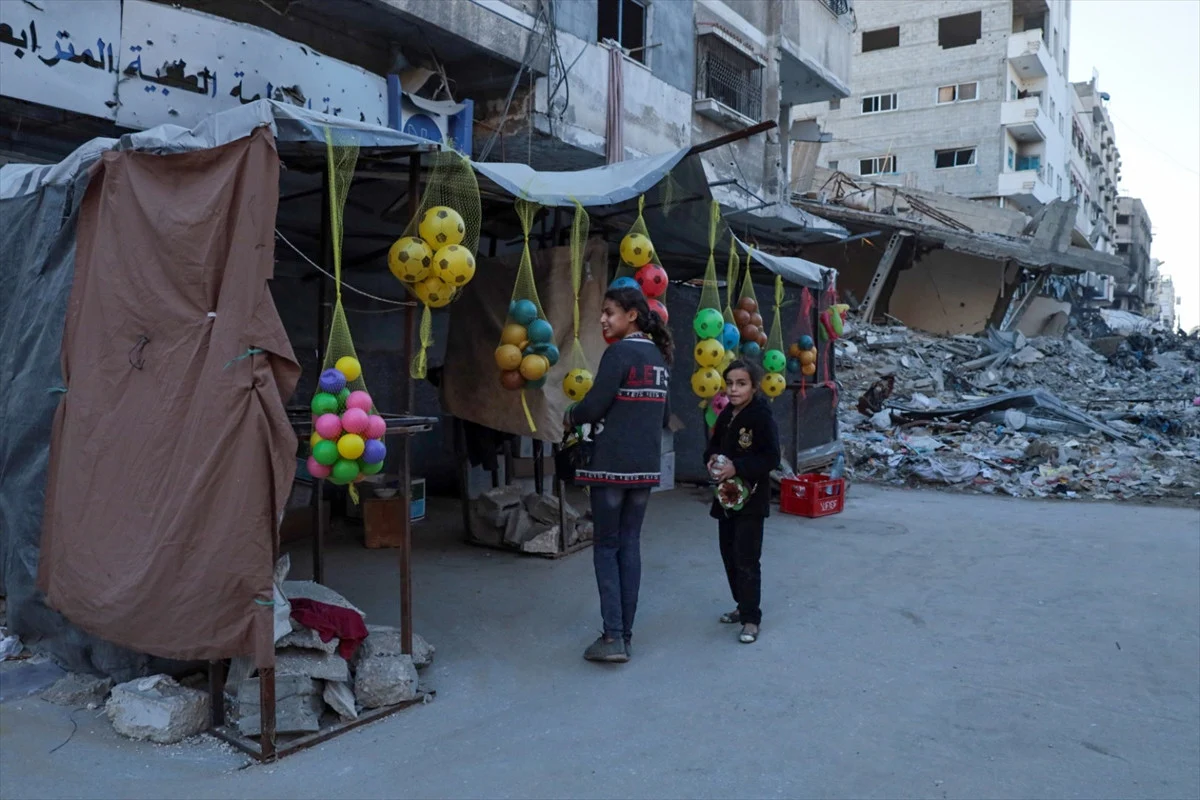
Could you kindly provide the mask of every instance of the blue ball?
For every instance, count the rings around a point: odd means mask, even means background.
[[[522,299],[511,302],[509,309],[509,316],[513,322],[523,326],[528,326],[538,318],[538,310],[536,305],[533,301],[526,299]]]
[[[801,350],[811,350],[815,345],[812,336],[806,334],[799,336],[798,345]]]
[[[736,324],[726,322],[724,326],[720,339],[722,344],[725,349],[731,351],[736,349],[740,341],[740,334]]]
[[[362,462],[366,464],[374,464],[382,462],[386,455],[386,448],[382,441],[375,439],[368,439],[365,443],[364,451],[361,457]]]
[[[555,345],[548,343],[540,343],[532,346],[533,352],[544,356],[548,359],[551,366],[556,365],[560,358],[560,351]]]
[[[801,370],[801,363],[798,358],[789,358],[787,362],[787,370],[791,373],[799,373]]]
[[[626,276],[615,279],[610,285],[609,289],[612,290],[630,288],[640,290],[640,286],[633,277]]]
[[[527,334],[530,342],[536,344],[547,344],[552,342],[554,334],[552,326],[545,319],[535,319],[527,324]]]
[[[526,389],[535,390],[543,388],[546,384],[548,378],[544,375],[543,377],[534,381],[527,381],[524,387]]]
[[[319,386],[321,391],[336,395],[346,387],[346,378],[340,371],[334,368],[329,368],[322,372],[319,379]]]
[[[761,354],[761,348],[757,342],[750,341],[743,344],[741,348],[741,351],[744,356],[751,358],[758,358]]]

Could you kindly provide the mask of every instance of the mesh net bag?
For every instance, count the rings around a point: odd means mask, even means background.
[[[808,386],[815,380],[817,356],[817,335],[814,327],[815,307],[815,299],[812,292],[807,286],[801,289],[800,308],[795,329],[795,340],[789,344],[787,352],[788,358],[788,372],[799,376],[801,396],[806,396]]]
[[[361,364],[356,353],[342,303],[342,247],[344,228],[344,209],[359,153],[356,145],[335,143],[333,132],[326,128],[325,133],[329,179],[330,220],[336,296],[330,330],[317,391],[312,398],[313,431],[307,468],[312,477],[350,486],[350,497],[357,503],[359,495],[352,484],[383,470],[386,451],[383,440],[387,425],[367,392]]]
[[[572,402],[576,403],[583,399],[592,386],[594,377],[579,337],[581,323],[580,316],[579,297],[582,283],[584,253],[590,228],[590,219],[583,206],[576,202],[569,240],[571,276],[574,302],[572,340],[567,360],[568,371],[562,380],[562,391]]]
[[[774,285],[772,319],[770,331],[767,335],[766,349],[763,353],[762,362],[765,374],[762,383],[762,390],[768,397],[773,399],[781,395],[786,388],[787,381],[784,375],[787,363],[787,359],[784,349],[783,328],[781,318],[781,309],[784,299],[784,286],[782,276],[776,275]]]
[[[638,199],[638,215],[620,242],[619,251],[620,257],[614,286],[621,284],[636,285],[634,277],[640,269],[648,264],[659,264],[643,215],[645,198],[642,194]]]
[[[726,301],[723,311],[724,317],[726,322],[734,325],[734,333],[738,333],[734,315],[734,294],[737,290],[737,280],[739,275],[740,263],[737,251],[736,239],[731,231],[728,258],[726,272]],[[735,348],[739,342],[734,342]]]
[[[719,394],[723,388],[721,375],[722,367],[727,361],[726,349],[723,342],[726,326],[725,318],[722,314],[714,251],[720,222],[720,207],[714,200],[710,207],[710,224],[708,237],[709,251],[697,312],[693,321],[693,329],[696,339],[694,354],[696,367],[691,379],[691,389],[701,400],[701,408],[710,408],[710,400]]]
[[[659,203],[664,217],[669,218],[674,210],[678,208],[684,195],[683,188],[675,178],[671,169],[659,184],[658,191]]]
[[[746,358],[759,359],[767,346],[767,335],[763,318],[752,280],[753,248],[747,251],[745,270],[743,276],[737,305],[733,310],[734,319],[739,331],[741,353]]]
[[[423,306],[419,327],[419,344],[410,366],[410,374],[415,379],[424,379],[427,373],[427,352],[432,340],[432,309],[445,307],[457,297],[474,276],[481,219],[480,196],[475,174],[467,158],[451,149],[432,154],[431,168],[416,214],[409,222],[402,237],[392,245],[388,257],[389,270]]]
[[[537,430],[526,399],[526,390],[540,389],[545,385],[547,373],[560,360],[554,330],[546,317],[539,298],[535,282],[529,246],[529,235],[533,221],[541,208],[538,204],[517,198],[515,206],[522,227],[524,242],[516,278],[500,340],[495,351],[495,360],[500,373],[500,383],[503,388],[521,392],[522,407],[531,432]]]

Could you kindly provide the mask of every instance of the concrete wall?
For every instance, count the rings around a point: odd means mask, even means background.
[[[800,53],[818,63],[843,85],[851,86],[853,56],[855,51],[857,35],[851,34],[851,16],[835,16],[824,4],[814,0],[802,0],[798,2],[783,0],[781,34],[797,46]]]
[[[888,306],[889,313],[910,327],[936,334],[974,334],[984,330],[998,295],[1002,279],[1003,263],[944,250],[935,250],[925,255],[909,269],[900,272]]]

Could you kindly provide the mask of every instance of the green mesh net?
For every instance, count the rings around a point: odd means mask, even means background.
[[[723,311],[725,322],[736,325],[733,311],[734,305],[734,294],[737,290],[737,281],[740,265],[735,238],[731,231],[726,274],[726,301]]]
[[[410,375],[416,379],[424,379],[427,373],[427,352],[432,340],[432,309],[441,308],[453,301],[474,276],[481,219],[480,195],[474,171],[466,157],[452,150],[445,150],[430,155],[430,170],[416,215],[409,221],[402,237],[393,244],[388,257],[389,269],[423,305],[419,328],[419,344],[410,366]]]
[[[632,278],[640,268],[650,263],[659,263],[643,215],[646,198],[642,194],[638,199],[638,215],[621,241],[619,248],[620,258],[616,278]]]
[[[683,189],[679,182],[674,178],[673,171],[669,171],[658,186],[658,201],[664,217],[670,217],[673,211],[677,209],[683,197]]]
[[[744,357],[759,358],[767,345],[767,335],[763,318],[752,279],[753,247],[747,251],[745,270],[743,274],[737,305],[733,310],[735,323],[739,329],[741,352]]]
[[[522,407],[531,432],[537,431],[526,397],[526,391],[544,388],[548,371],[560,360],[554,330],[546,317],[537,292],[529,246],[529,235],[534,219],[541,209],[538,204],[522,199],[516,199],[515,205],[523,233],[523,248],[505,322],[495,354],[496,365],[500,370],[500,382],[504,389],[521,392]]]
[[[725,319],[722,313],[714,251],[721,220],[719,204],[714,200],[710,207],[708,242],[709,250],[697,312],[693,322],[693,329],[696,339],[694,354],[696,367],[691,379],[691,389],[702,400],[701,407],[706,407],[709,399],[716,395],[722,388],[721,370],[727,355],[722,339],[724,333]]]
[[[784,299],[784,286],[782,276],[776,275],[774,285],[773,310],[771,328],[767,338],[766,350],[761,357],[765,374],[762,383],[762,391],[771,399],[778,397],[786,389],[787,383],[784,372],[787,367],[787,355],[784,349],[783,328],[781,318],[781,309]]]
[[[594,378],[591,368],[580,340],[581,320],[579,299],[583,278],[584,254],[590,229],[590,219],[583,206],[576,202],[569,239],[571,276],[574,302],[573,317],[572,340],[567,358],[568,371],[562,382],[562,391],[573,403],[582,400],[592,386]]]

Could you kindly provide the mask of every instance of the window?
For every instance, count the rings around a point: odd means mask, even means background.
[[[938,87],[937,102],[939,104],[973,101],[977,99],[978,87],[978,82],[973,82],[969,83],[957,84]]]
[[[837,98],[829,100],[829,110],[839,110],[840,108],[841,102],[840,98]]]
[[[1116,220],[1118,225],[1128,225],[1130,222],[1130,215],[1126,214],[1118,214]]]
[[[1018,93],[1017,86],[1014,81],[1010,81],[1009,88],[1009,99],[1014,100],[1018,98]]]
[[[615,41],[629,53],[630,57],[642,63],[646,63],[646,7],[643,0],[597,0],[598,41],[610,39]]]
[[[1056,117],[1057,113],[1056,104],[1053,98],[1051,97],[1049,107],[1049,115],[1052,121]]]
[[[828,163],[828,169],[833,170],[837,170],[839,164],[838,160],[829,160]]]
[[[864,31],[862,35],[862,53],[899,47],[899,26],[871,31]]]
[[[1007,163],[1009,170],[1014,169],[1015,163],[1015,151],[1011,146],[1007,148]]]
[[[1056,188],[1058,195],[1062,196],[1062,190],[1063,184],[1061,175],[1056,178]]]
[[[1065,136],[1065,120],[1064,115],[1060,113],[1058,117],[1058,125],[1061,135]]]
[[[894,155],[887,155],[863,159],[860,160],[860,175],[864,176],[882,174],[891,174],[896,172],[896,159]]]
[[[1117,245],[1117,254],[1127,254],[1129,251],[1129,244],[1125,243],[1121,243]]]
[[[935,168],[940,169],[972,165],[976,163],[976,148],[964,148],[958,149],[936,151],[935,156]]]
[[[976,43],[981,37],[981,29],[982,15],[980,11],[940,18],[938,22],[938,43],[944,49],[948,49],[972,45]]]
[[[897,95],[894,93],[886,94],[867,96],[862,99],[861,106],[862,114],[878,113],[897,110]]]
[[[761,120],[762,106],[762,65],[718,36],[707,34],[697,38],[697,93],[700,98],[711,98],[742,115],[756,121]]]

